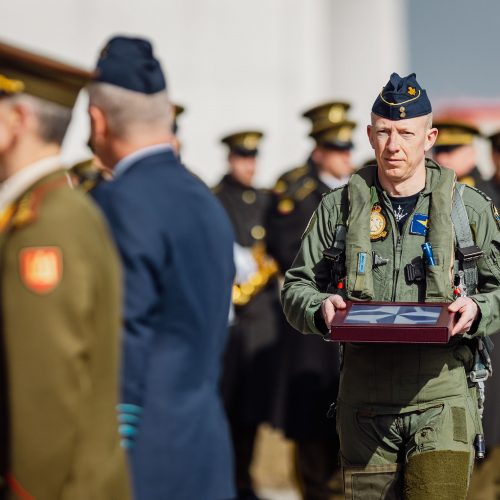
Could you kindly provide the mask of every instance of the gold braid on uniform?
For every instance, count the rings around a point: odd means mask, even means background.
[[[251,275],[249,279],[245,283],[233,284],[232,297],[233,304],[236,306],[243,306],[249,303],[251,299],[257,295],[269,282],[278,272],[278,266],[275,260],[266,253],[265,245],[260,241],[252,247],[252,254],[257,264],[257,271]]]

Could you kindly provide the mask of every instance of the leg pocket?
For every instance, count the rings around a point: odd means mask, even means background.
[[[414,448],[416,452],[424,452],[436,450],[438,440],[439,432],[443,424],[443,420],[444,404],[441,404],[428,409],[419,416],[419,421],[421,421],[421,426],[416,431],[414,435]]]

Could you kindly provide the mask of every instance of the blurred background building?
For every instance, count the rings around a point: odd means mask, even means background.
[[[0,32],[3,39],[91,68],[97,56],[97,50],[110,35],[118,33],[143,35],[151,38],[167,72],[172,99],[188,108],[179,120],[184,162],[209,184],[214,184],[224,171],[226,154],[217,142],[220,137],[234,129],[257,128],[266,132],[257,184],[268,185],[284,170],[303,160],[310,146],[306,137],[307,125],[299,116],[302,111],[324,100],[343,99],[353,103],[351,116],[357,121],[355,160],[360,164],[371,155],[365,131],[371,105],[377,90],[385,84],[391,72],[417,72],[438,110],[464,113],[473,120],[484,122],[488,132],[500,124],[500,68],[496,62],[496,26],[500,13],[500,4],[495,0],[419,0],[380,0],[376,2],[361,0],[255,0],[251,2],[235,0],[124,0],[118,4],[111,0],[18,0],[3,4]],[[88,155],[85,148],[88,126],[84,111],[86,104],[82,97],[65,149],[67,161],[72,162]]]

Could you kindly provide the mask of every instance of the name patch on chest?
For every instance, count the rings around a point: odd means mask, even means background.
[[[367,255],[366,252],[360,252],[358,255],[358,273],[360,274],[364,274],[366,269],[366,259]]]
[[[415,213],[411,221],[410,230],[410,234],[426,236],[428,229],[428,215],[419,213]]]

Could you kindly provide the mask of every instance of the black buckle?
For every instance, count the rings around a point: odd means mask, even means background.
[[[461,248],[457,248],[457,252],[458,258],[461,261],[467,262],[473,260],[481,258],[485,254],[478,246],[474,245],[467,247]]]
[[[327,259],[336,262],[340,261],[340,257],[343,252],[341,249],[337,248],[329,248],[324,250],[323,249],[322,255]]]
[[[421,257],[416,257],[418,258],[413,259],[411,263],[407,264],[404,268],[404,272],[407,283],[411,283],[419,281],[423,281],[425,278],[425,273]]]

